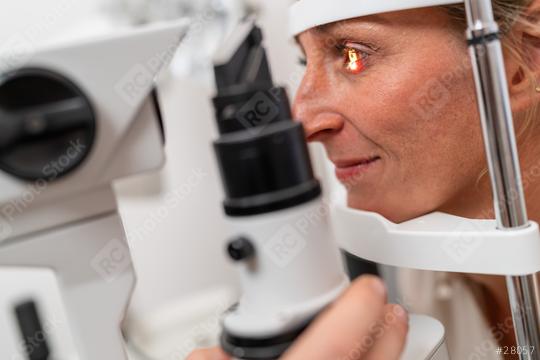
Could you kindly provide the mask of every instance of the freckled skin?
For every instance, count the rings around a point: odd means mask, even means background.
[[[451,31],[448,17],[440,9],[421,9],[380,15],[386,23],[371,23],[370,17],[350,20],[331,26],[327,32],[311,30],[300,35],[298,40],[306,55],[308,63],[305,76],[297,94],[294,110],[296,118],[303,122],[310,141],[323,142],[330,159],[355,159],[375,155],[382,157],[377,169],[355,179],[348,187],[349,206],[377,212],[395,222],[401,222],[437,210],[466,214],[460,203],[472,196],[471,191],[485,166],[483,142],[476,106],[474,84],[463,38],[455,31]],[[339,40],[372,42],[380,49],[367,60],[366,70],[359,74],[351,74],[344,71],[343,60],[336,56],[331,43]],[[480,202],[489,203],[489,195]]]

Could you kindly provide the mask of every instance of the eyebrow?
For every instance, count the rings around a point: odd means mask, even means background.
[[[313,28],[310,30],[323,35],[332,36],[338,36],[337,32],[342,31],[352,31],[357,30],[357,25],[368,30],[372,30],[373,27],[379,25],[385,25],[390,23],[390,21],[382,16],[375,14],[363,17],[362,16],[362,21],[357,21],[353,22],[354,18],[326,24],[320,25]],[[305,52],[301,43],[297,35],[294,39],[296,44],[302,51],[305,55]]]
[[[337,29],[345,31],[351,31],[355,30],[357,26],[366,27],[372,28],[373,26],[380,25],[385,25],[389,23],[388,19],[376,14],[363,17],[361,21],[357,21],[351,22],[354,18],[337,22],[326,24],[320,25],[314,28],[316,32],[325,34],[330,35],[334,35]]]

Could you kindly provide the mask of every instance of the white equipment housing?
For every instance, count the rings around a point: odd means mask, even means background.
[[[76,84],[92,104],[95,116],[96,132],[92,148],[86,159],[72,173],[55,181],[26,181],[6,173],[0,173],[0,221],[3,226],[0,241],[0,267],[51,269],[55,274],[77,352],[77,360],[114,360],[126,358],[120,327],[135,281],[129,250],[112,186],[114,180],[158,169],[164,164],[164,142],[158,106],[153,96],[156,77],[173,56],[186,30],[186,22],[176,22],[123,33],[115,36],[39,50],[28,54],[15,68],[1,69],[0,77],[26,69],[38,69],[59,74]],[[24,202],[31,188],[39,188],[32,201]],[[0,58],[0,64],[9,63],[6,59]],[[23,207],[13,205],[23,203]]]

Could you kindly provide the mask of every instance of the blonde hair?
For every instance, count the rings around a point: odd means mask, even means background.
[[[535,36],[540,36],[540,26],[535,16],[528,15],[528,10],[534,0],[493,0],[492,3],[495,17],[499,24],[501,33],[505,56],[516,60],[521,64],[523,71],[521,75],[528,79],[531,93],[537,92],[536,88],[540,85],[534,74],[533,67],[533,60],[530,53],[527,53],[521,43],[521,40],[516,38],[515,34],[512,30],[517,28],[524,30]],[[534,128],[539,125],[536,120],[540,110],[540,105],[530,107],[524,114],[514,114],[515,120],[516,136],[519,144],[527,143],[531,138],[534,133]],[[466,27],[466,17],[464,5],[450,5],[444,7],[458,28],[464,31]],[[486,167],[478,177],[476,182],[477,186],[488,173],[488,169]]]

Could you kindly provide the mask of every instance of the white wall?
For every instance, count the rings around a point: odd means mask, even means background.
[[[225,222],[221,206],[223,196],[219,174],[215,161],[211,143],[215,136],[214,116],[210,101],[214,90],[207,84],[187,78],[171,77],[166,80],[160,88],[162,110],[167,132],[167,163],[160,173],[120,182],[116,187],[122,216],[127,230],[135,266],[138,274],[138,286],[132,304],[132,311],[140,313],[160,308],[170,303],[211,287],[224,285],[234,287],[236,282],[232,267],[225,257],[225,241],[232,236]],[[174,205],[168,204],[165,199],[172,196],[177,200]]]
[[[102,0],[3,0],[0,6],[0,45],[11,39],[21,37],[37,46],[56,38],[66,36],[66,29],[72,29],[78,24],[85,21],[91,15],[95,14],[101,5]]]

